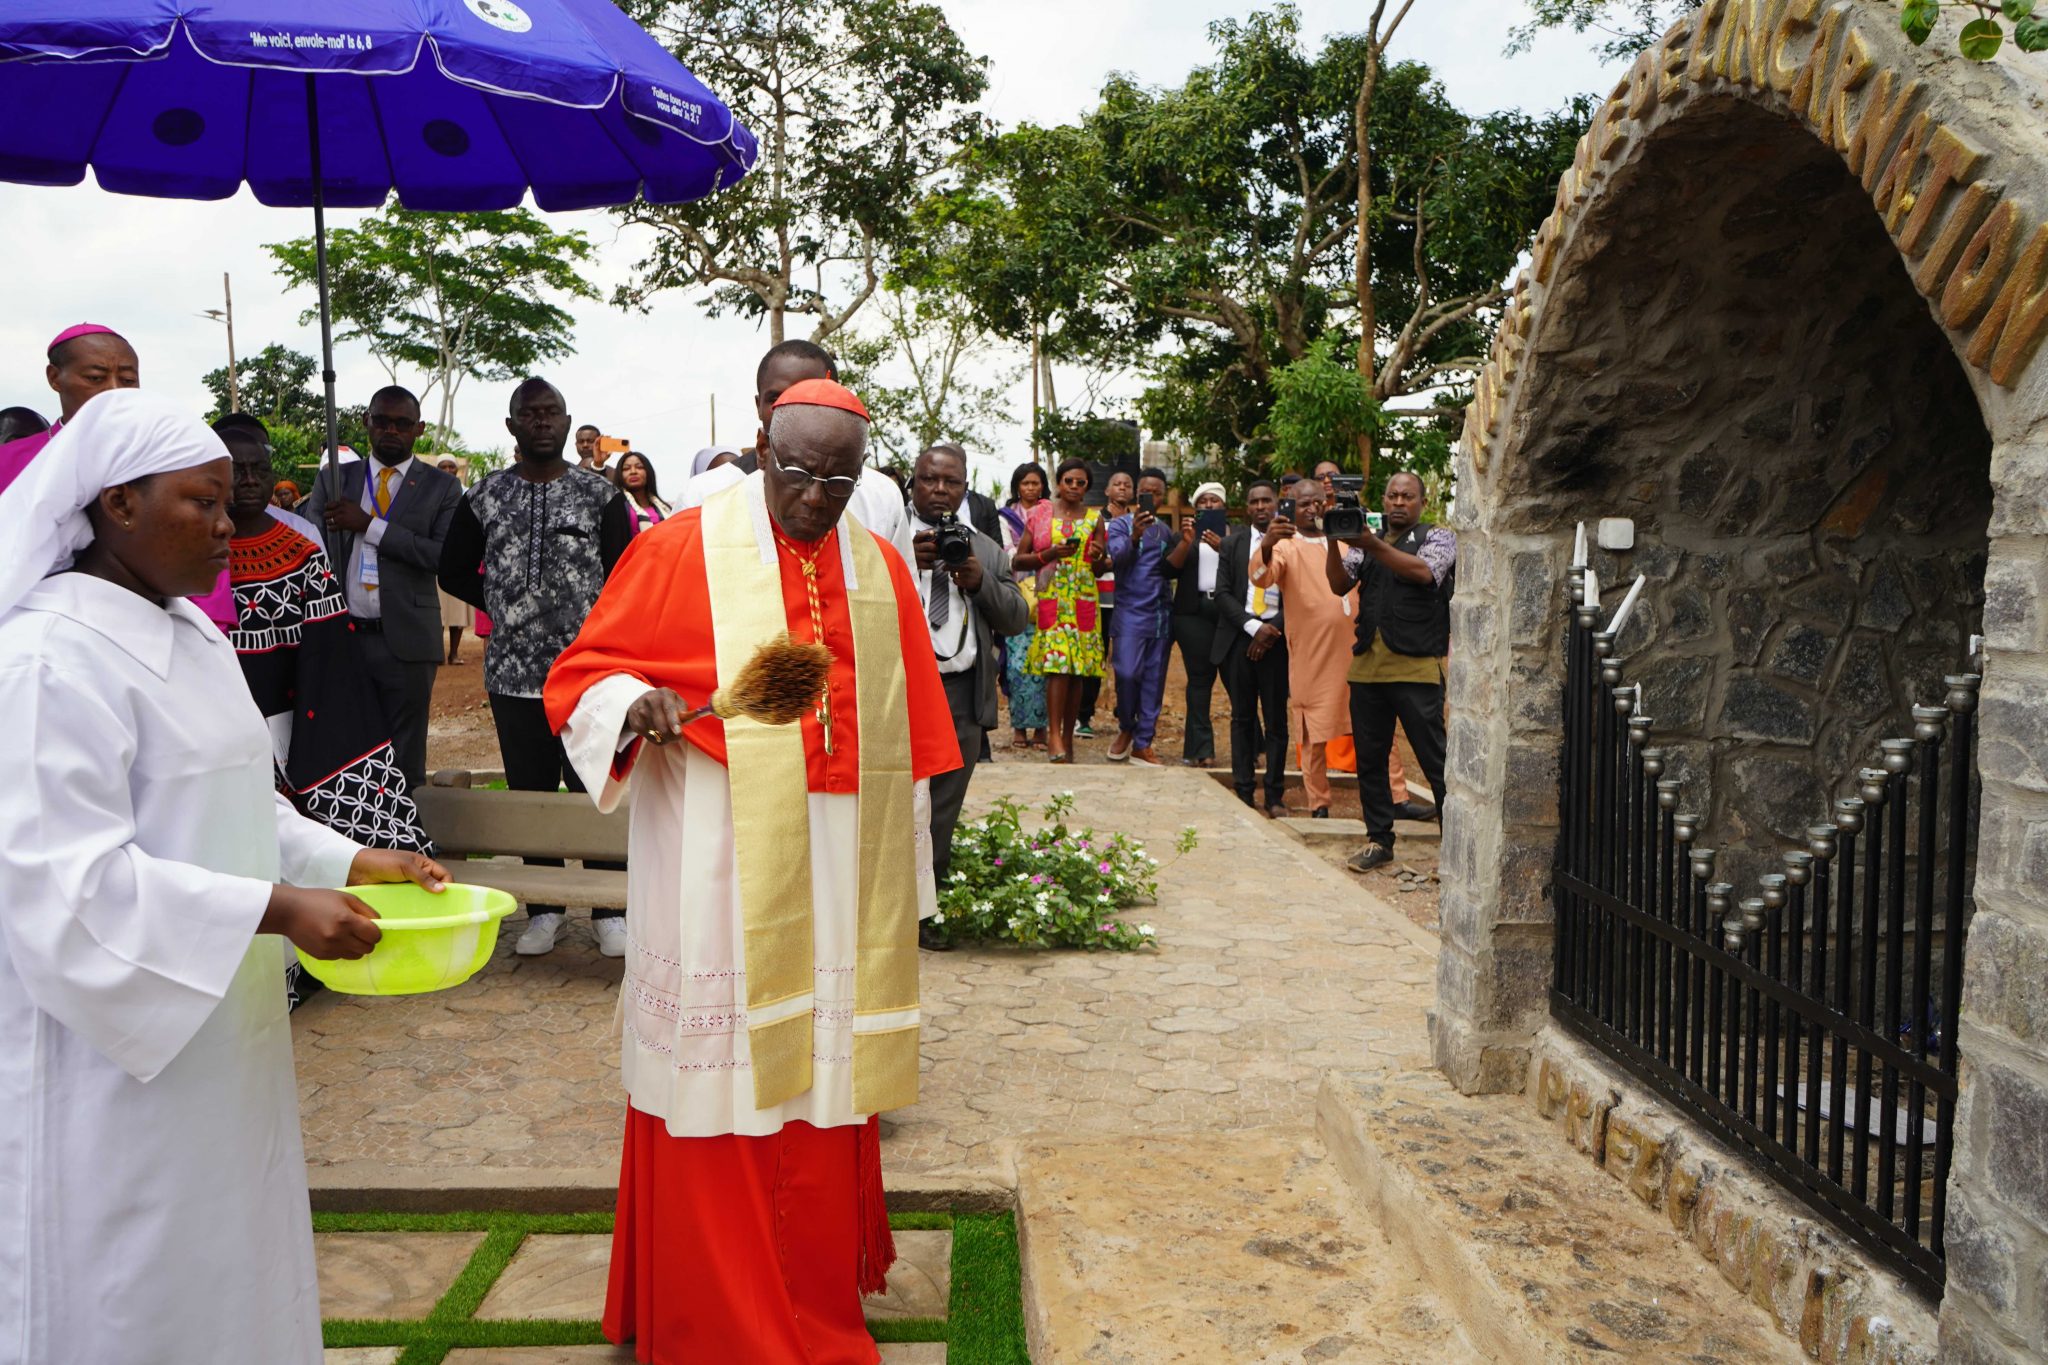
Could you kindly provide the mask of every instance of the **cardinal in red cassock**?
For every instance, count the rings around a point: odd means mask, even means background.
[[[738,1365],[873,1365],[879,1355],[864,1326],[860,1295],[879,1290],[893,1253],[883,1200],[875,1115],[916,1101],[918,1071],[917,920],[935,909],[927,819],[928,781],[961,761],[914,577],[897,552],[845,511],[865,457],[868,417],[857,397],[829,379],[793,385],[775,406],[760,472],[637,537],[545,688],[548,713],[601,810],[631,794],[627,953],[622,995],[622,1069],[629,1105],[604,1329],[644,1362]],[[693,716],[766,643],[784,633],[832,652],[829,682],[814,711],[788,726]]]

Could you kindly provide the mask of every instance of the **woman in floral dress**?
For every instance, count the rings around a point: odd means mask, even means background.
[[[1013,733],[1012,747],[1019,750],[1046,745],[1046,703],[1044,678],[1025,669],[1033,632],[1029,631],[1002,641],[1004,653],[1003,689],[1008,699]],[[1034,462],[1018,466],[1012,474],[1009,503],[999,511],[1005,551],[1014,557],[1027,540],[1030,511],[1045,501],[1048,481],[1044,468]],[[1020,576],[1019,586],[1036,615],[1036,583],[1030,576]]]
[[[1026,663],[1026,671],[1044,677],[1047,693],[1048,744],[1052,763],[1073,762],[1073,744],[1084,680],[1103,676],[1107,661],[1100,624],[1097,578],[1109,565],[1100,512],[1084,504],[1093,477],[1085,461],[1068,459],[1059,465],[1055,479],[1055,495],[1033,508],[1027,522],[1027,536],[1013,560],[1014,568],[1037,572],[1037,627]]]

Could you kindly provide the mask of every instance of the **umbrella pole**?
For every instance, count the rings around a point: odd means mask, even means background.
[[[343,491],[339,468],[336,386],[330,314],[328,268],[325,237],[324,198],[316,77],[309,73],[305,78],[308,122],[312,201],[314,217],[316,270],[324,391],[325,443],[321,476],[326,485],[326,505],[333,506]]]

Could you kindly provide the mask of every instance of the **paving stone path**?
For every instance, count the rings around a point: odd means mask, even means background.
[[[1074,823],[1141,836],[1165,860],[1181,827],[1194,825],[1202,843],[1163,875],[1158,906],[1139,913],[1158,930],[1160,949],[1136,954],[1033,953],[993,947],[922,954],[925,1022],[922,1102],[887,1119],[885,1161],[892,1176],[1013,1183],[1016,1143],[1031,1134],[1095,1137],[1309,1125],[1322,1072],[1333,1067],[1370,1072],[1417,1064],[1427,1053],[1420,1015],[1432,996],[1434,941],[1200,774],[1003,762],[977,770],[970,812],[1003,795],[1033,804],[1062,789],[1077,795]],[[296,1012],[293,1022],[307,1149],[316,1185],[381,1184],[406,1173],[454,1181],[613,1178],[622,1118],[612,1026],[620,965],[596,954],[587,921],[575,919],[557,952],[543,959],[512,958],[508,931],[488,968],[460,989],[407,999],[363,999],[324,993]]]

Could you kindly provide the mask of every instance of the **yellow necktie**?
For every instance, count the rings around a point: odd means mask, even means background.
[[[1251,614],[1255,617],[1263,618],[1267,610],[1267,595],[1266,588],[1261,585],[1254,585],[1251,603]]]
[[[391,500],[390,483],[396,471],[388,466],[379,472],[375,502],[379,517],[387,515]]]

